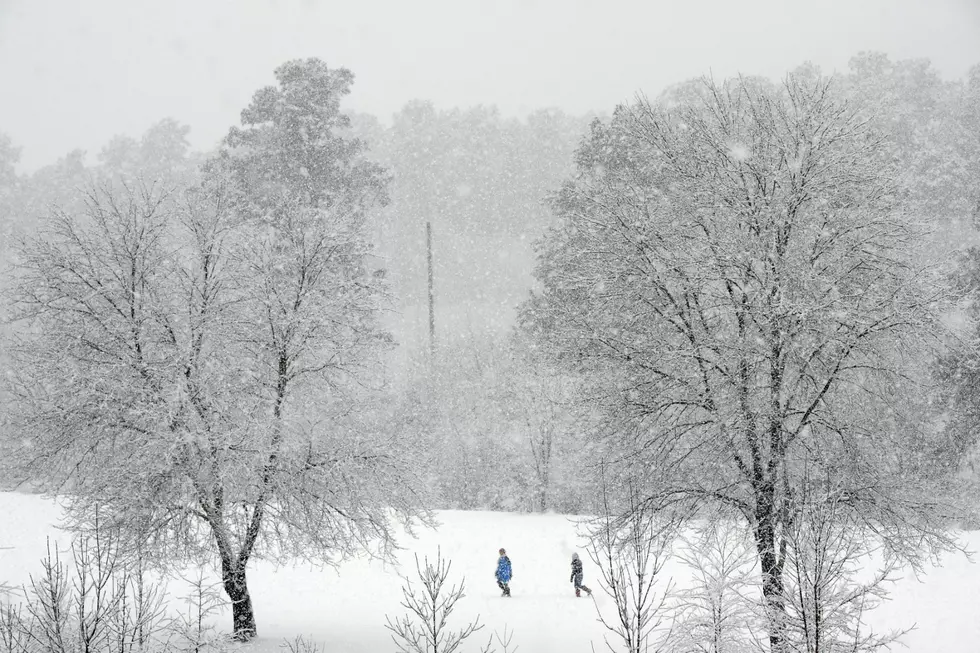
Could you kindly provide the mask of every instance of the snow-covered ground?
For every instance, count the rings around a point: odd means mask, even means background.
[[[486,626],[463,651],[477,651],[493,631],[513,630],[513,643],[523,653],[588,653],[603,650],[604,627],[596,621],[596,605],[587,598],[576,599],[569,581],[569,559],[581,544],[571,521],[563,516],[473,512],[441,512],[439,531],[421,531],[417,540],[405,540],[401,568],[365,561],[350,561],[337,570],[275,565],[259,561],[250,572],[249,581],[261,637],[246,649],[252,652],[278,651],[283,639],[303,635],[322,646],[329,653],[377,653],[396,650],[385,627],[385,614],[395,617],[405,611],[399,606],[402,575],[414,571],[414,554],[434,556],[438,547],[453,562],[451,580],[466,579],[467,596],[453,615],[459,625],[478,614]],[[871,621],[878,630],[917,626],[904,640],[910,653],[972,653],[980,650],[980,566],[953,555],[918,581],[909,574],[892,589],[893,600],[875,612]],[[70,537],[56,528],[58,508],[40,497],[0,492],[0,546],[12,548],[0,550],[0,582],[21,583],[37,572],[48,534],[65,549]],[[493,577],[499,547],[505,547],[514,565],[513,598],[501,598]],[[963,537],[972,550],[980,547],[980,532]],[[599,587],[586,555],[586,584]],[[598,608],[610,608],[609,599],[596,590]],[[218,624],[223,629],[230,627],[230,616],[222,615]],[[667,568],[681,580],[687,575],[678,567]],[[172,583],[171,594],[180,595],[180,586]]]

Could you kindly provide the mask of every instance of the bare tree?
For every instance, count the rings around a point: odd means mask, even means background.
[[[190,590],[183,598],[187,610],[179,614],[176,621],[178,639],[182,641],[181,649],[187,653],[198,653],[210,647],[219,637],[214,626],[208,621],[219,610],[227,607],[227,601],[221,596],[221,583],[207,583],[204,568],[199,567],[193,576],[181,578],[190,585]]]
[[[600,571],[602,589],[612,598],[616,614],[608,618],[599,611],[600,622],[622,643],[628,653],[642,653],[665,650],[670,638],[670,628],[664,629],[665,621],[673,619],[671,601],[674,588],[672,579],[663,579],[664,566],[670,557],[679,521],[662,512],[657,512],[639,498],[638,489],[631,479],[627,479],[623,505],[615,505],[608,486],[608,478],[602,472],[601,507],[599,516],[585,523],[589,540],[589,555]],[[611,652],[617,650],[607,638],[606,643]]]
[[[100,505],[107,520],[127,533],[128,547],[140,546],[158,562],[218,560],[237,639],[248,640],[257,632],[245,573],[256,556],[299,557],[332,563],[359,550],[386,557],[394,551],[396,528],[426,517],[409,445],[379,427],[382,381],[380,356],[392,341],[378,325],[386,294],[383,273],[369,268],[364,216],[384,201],[385,174],[361,156],[362,144],[334,133],[347,124],[338,106],[353,77],[311,60],[291,62],[277,70],[280,87],[260,90],[243,116],[245,128],[230,131],[221,154],[207,164],[201,184],[187,191],[121,183],[90,189],[81,213],[55,212],[45,233],[23,244],[15,303],[20,329],[10,348],[17,372],[11,378],[22,466],[49,489],[68,493],[76,525]]]
[[[541,512],[555,508],[555,494],[592,479],[581,460],[571,449],[577,443],[574,436],[577,414],[574,404],[575,381],[563,369],[549,366],[546,358],[538,355],[520,339],[512,339],[497,399],[502,406],[504,414],[522,431],[533,477],[533,508]]]
[[[120,598],[114,611],[109,614],[109,635],[108,650],[112,653],[130,653],[136,651],[168,650],[172,639],[172,622],[167,614],[166,585],[162,579],[151,577],[146,559],[138,552],[135,557],[127,561],[124,572],[116,576],[113,580]]]
[[[5,602],[0,602],[0,650],[4,653],[32,653],[35,649],[35,644],[31,636],[33,629],[33,623],[24,612],[22,605]]]
[[[467,638],[483,628],[478,617],[459,630],[451,630],[447,622],[460,600],[464,598],[465,580],[456,585],[448,586],[447,583],[451,568],[451,561],[442,559],[440,550],[434,562],[430,562],[427,556],[421,564],[416,556],[416,569],[420,585],[416,586],[409,580],[402,588],[403,599],[401,603],[410,613],[393,620],[388,616],[386,628],[392,632],[392,638],[399,650],[405,653],[454,653]]]
[[[6,652],[62,651],[66,653],[128,653],[168,649],[170,622],[165,612],[165,583],[148,578],[143,558],[133,557],[121,546],[122,540],[116,532],[106,528],[104,523],[94,520],[88,532],[76,534],[71,545],[72,563],[70,570],[62,561],[56,546],[49,539],[46,556],[41,560],[42,574],[31,578],[30,585],[22,589],[23,607],[16,607],[11,603],[0,604],[0,640]]]
[[[501,648],[501,653],[516,653],[519,648],[520,647],[515,645],[511,648],[514,633],[505,625],[504,631],[502,634],[496,631],[494,634],[498,644]],[[491,647],[492,641],[485,648],[480,650],[483,653],[492,653]]]
[[[784,571],[788,552],[788,532],[803,452],[823,451],[830,471],[846,485],[854,515],[887,534],[885,545],[911,563],[956,545],[946,529],[948,515],[933,494],[936,468],[919,453],[933,436],[903,400],[919,377],[916,367],[936,349],[947,288],[935,272],[917,267],[913,253],[921,231],[897,202],[895,172],[881,163],[882,140],[863,117],[836,100],[832,81],[790,76],[780,88],[752,78],[699,84],[670,108],[641,100],[618,109],[609,124],[596,123],[577,155],[579,174],[557,194],[552,205],[562,220],[543,243],[537,275],[544,288],[522,310],[522,325],[564,365],[594,381],[585,398],[602,420],[607,444],[632,465],[648,468],[646,495],[655,505],[723,506],[737,512],[750,526],[761,571],[771,651],[786,651]]]
[[[126,579],[121,577],[126,561],[121,558],[118,538],[104,528],[96,511],[94,515],[91,533],[76,538],[71,547],[73,560],[72,599],[73,616],[78,632],[79,647],[86,652],[107,649],[110,640],[112,619],[122,612],[121,605],[128,589]],[[122,623],[124,629],[129,624]]]
[[[710,519],[704,526],[693,533],[681,537],[682,546],[677,552],[677,558],[692,572],[690,583],[676,594],[677,617],[669,648],[679,653],[742,653],[758,650],[753,634],[762,622],[758,609],[756,561],[750,535],[736,523],[719,519]]]
[[[790,649],[796,653],[868,653],[888,648],[910,629],[891,632],[883,635],[873,633],[866,621],[867,614],[888,597],[888,585],[897,580],[898,562],[878,544],[880,538],[863,525],[846,505],[849,499],[847,493],[828,479],[823,483],[812,483],[797,497],[801,504],[788,531],[789,548],[787,558],[787,633]],[[881,557],[878,568],[868,572],[877,555]]]

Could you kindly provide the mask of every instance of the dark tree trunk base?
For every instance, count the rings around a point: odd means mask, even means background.
[[[250,598],[247,593],[243,603],[233,602],[232,606],[233,614],[234,633],[233,639],[240,642],[247,642],[256,637],[257,633],[253,611]]]
[[[231,602],[233,621],[233,640],[246,643],[257,636],[254,613],[250,595],[248,591],[244,569],[230,569],[231,565],[223,564],[223,586]]]

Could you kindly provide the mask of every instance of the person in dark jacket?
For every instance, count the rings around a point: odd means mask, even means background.
[[[512,577],[512,568],[510,559],[506,554],[505,549],[501,548],[499,551],[499,557],[495,574],[498,586],[502,589],[502,596],[508,597],[511,595],[509,586],[509,582]]]
[[[571,564],[572,571],[570,580],[574,585],[576,597],[580,597],[583,589],[590,597],[593,591],[583,584],[584,575],[582,562],[577,553],[573,553]]]

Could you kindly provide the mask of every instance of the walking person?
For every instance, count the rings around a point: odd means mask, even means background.
[[[512,567],[511,562],[504,548],[499,549],[499,556],[495,576],[498,585],[502,591],[502,596],[508,597],[511,596],[509,585],[512,575]]]
[[[584,573],[582,561],[577,553],[573,553],[571,564],[572,571],[570,580],[574,585],[576,597],[580,597],[583,589],[590,597],[593,591],[583,584]]]

